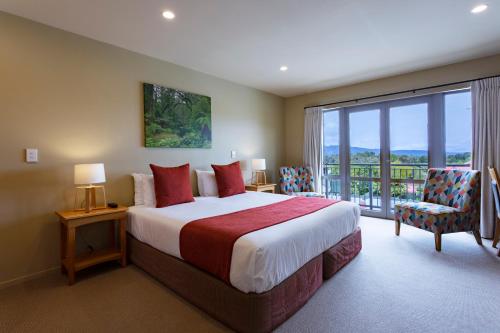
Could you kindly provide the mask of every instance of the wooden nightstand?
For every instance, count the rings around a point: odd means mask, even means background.
[[[253,184],[248,184],[250,185],[245,185],[245,189],[248,191],[264,192],[268,192],[275,193],[275,190],[276,184],[261,184],[257,185]]]
[[[94,210],[89,213],[82,211],[60,211],[55,213],[60,218],[61,251],[61,270],[68,274],[69,286],[75,282],[75,272],[97,264],[109,261],[120,260],[122,267],[126,266],[126,237],[127,207],[119,207]],[[76,228],[85,225],[102,222],[108,222],[111,221],[110,227],[109,248],[104,250],[96,250],[89,254],[75,256],[75,248]],[[119,221],[119,247],[116,246],[115,221]]]

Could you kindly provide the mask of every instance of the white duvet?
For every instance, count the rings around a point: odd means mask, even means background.
[[[269,290],[291,275],[306,263],[326,250],[354,231],[358,225],[361,210],[357,204],[343,201],[308,215],[250,233],[239,238],[234,245],[230,273],[230,281],[233,286],[246,293],[252,292],[261,293]],[[180,229],[190,221],[270,204],[290,199],[289,196],[258,192],[248,192],[226,198],[210,197],[196,197],[194,202],[176,205],[163,208],[155,208],[143,206],[134,206],[129,208],[129,232],[139,240],[163,252],[181,259],[179,244]]]

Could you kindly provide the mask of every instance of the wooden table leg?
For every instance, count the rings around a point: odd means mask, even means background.
[[[121,263],[122,267],[124,267],[127,265],[126,248],[126,231],[127,217],[120,219],[120,239]]]
[[[67,229],[64,223],[61,220],[60,227],[60,249],[61,269],[61,273],[66,273],[66,270],[64,264],[67,254],[66,255],[67,245]]]
[[[66,268],[68,275],[69,285],[74,284],[75,280],[75,245],[76,231],[75,227],[67,227],[66,261],[67,265],[66,264]]]
[[[114,220],[110,222],[109,233],[109,239],[110,247],[113,249],[117,248],[116,247],[116,239],[115,222]]]

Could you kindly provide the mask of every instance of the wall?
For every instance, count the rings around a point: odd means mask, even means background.
[[[0,12],[0,251],[0,284],[59,266],[59,227],[53,211],[73,207],[73,165],[79,163],[104,162],[107,174],[106,190],[110,200],[126,205],[132,204],[133,186],[130,172],[149,172],[148,162],[172,166],[190,161],[192,168],[209,168],[211,163],[230,163],[230,150],[237,150],[238,159],[246,160],[255,157],[267,158],[268,170],[276,170],[282,160],[282,140],[284,135],[282,122],[284,102],[282,98],[207,75]],[[143,147],[142,82],[156,83],[212,97],[213,149],[147,149]],[[39,164],[23,163],[23,148],[39,148]],[[97,230],[83,230],[88,243],[98,242]],[[275,179],[275,173],[268,171],[268,176]],[[86,244],[79,238],[79,248]]]
[[[297,164],[302,163],[303,150],[304,120],[303,107],[377,95],[454,82],[487,76],[500,74],[500,54],[498,55],[426,70],[361,83],[285,99],[285,164]]]

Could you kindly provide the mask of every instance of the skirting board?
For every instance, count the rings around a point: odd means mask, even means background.
[[[0,283],[0,289],[4,289],[13,286],[29,281],[46,276],[50,275],[56,272],[60,272],[60,266],[56,266],[51,268],[30,274],[15,278],[10,280],[2,281]]]

